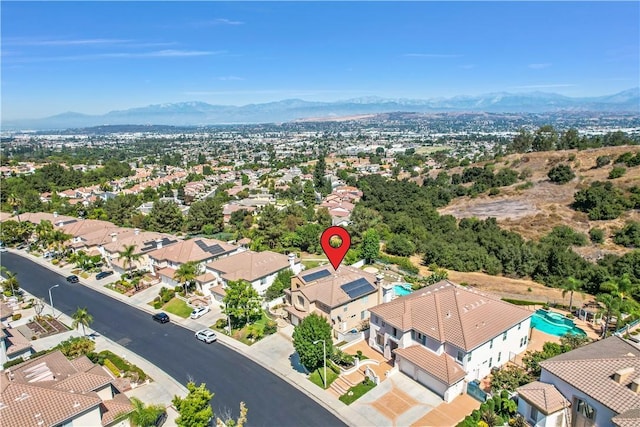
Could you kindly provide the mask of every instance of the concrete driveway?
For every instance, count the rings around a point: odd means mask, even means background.
[[[351,405],[354,410],[371,421],[372,425],[383,426],[410,426],[423,417],[434,408],[443,403],[442,399],[434,393],[402,373],[396,373],[378,385]]]

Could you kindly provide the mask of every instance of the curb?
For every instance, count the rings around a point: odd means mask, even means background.
[[[292,372],[283,372],[275,366],[271,365],[257,357],[246,351],[249,347],[223,334],[217,333],[219,343],[241,354],[286,382],[333,414],[337,418],[347,425],[358,425],[353,423],[346,417],[333,405],[326,402],[323,398],[325,396],[319,396],[313,391],[307,389],[303,386],[289,377]],[[143,303],[139,305],[132,304],[123,298],[113,294],[113,292],[98,285],[90,285],[83,282],[84,279],[80,278],[80,284],[108,296],[113,299],[120,301],[136,309],[152,314],[161,311],[153,308]],[[39,258],[27,253],[10,248],[10,252],[18,256],[25,258],[61,275],[64,274],[62,269],[54,269],[53,266]],[[190,327],[181,322],[187,319],[178,318],[178,321],[170,321],[174,324],[190,331],[191,333],[196,331]],[[184,386],[172,377],[165,373],[173,382],[179,384],[182,389],[187,390]],[[101,335],[101,337],[113,344],[117,345],[110,339]],[[161,368],[156,368],[164,373]],[[202,328],[208,328],[205,324]],[[328,393],[328,390],[317,390],[324,391]]]

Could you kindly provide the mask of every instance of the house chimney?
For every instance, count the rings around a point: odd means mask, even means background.
[[[57,218],[58,217],[58,213],[59,212],[55,211],[53,213],[54,218]]]
[[[639,393],[640,389],[640,378],[636,378],[631,382],[630,387],[631,391],[632,391],[637,394]]]
[[[291,270],[295,272],[294,270],[296,255],[293,253],[289,253],[288,256],[289,265]]]
[[[615,372],[613,376],[613,380],[620,384],[623,384],[630,376],[634,371],[634,367],[628,367],[619,370]]]
[[[115,232],[110,234],[111,238],[112,243],[117,241],[117,232],[116,234]]]
[[[378,289],[379,299],[378,303],[386,303],[391,301],[395,295],[393,285],[389,284],[384,284],[386,285],[380,285]]]
[[[140,228],[134,228],[134,235],[139,235],[140,230],[138,229]]]
[[[161,249],[163,245],[162,239],[158,239],[156,240],[155,241],[156,245],[156,249]]]
[[[375,283],[376,285],[380,286],[384,277],[384,275],[380,273],[379,273],[374,277],[376,278]]]

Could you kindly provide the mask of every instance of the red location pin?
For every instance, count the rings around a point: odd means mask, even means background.
[[[350,236],[347,230],[338,226],[331,226],[322,233],[320,240],[321,246],[324,252],[334,269],[337,270],[349,249],[351,241]],[[342,242],[339,247],[335,247],[331,246],[330,241],[333,236],[338,236]]]

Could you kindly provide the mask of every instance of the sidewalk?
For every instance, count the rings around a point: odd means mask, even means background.
[[[228,336],[218,333],[218,341],[244,355],[289,383],[303,393],[312,398],[348,425],[375,425],[375,420],[371,420],[340,401],[329,392],[320,388],[307,379],[307,375],[294,369],[289,356],[293,354],[294,350],[292,342],[280,334],[275,334],[266,338],[251,346],[242,343]],[[80,278],[80,285],[86,286],[151,314],[162,311],[154,308],[147,304],[159,293],[160,285],[155,285],[133,296],[129,297],[104,287],[108,283],[115,281],[113,277],[106,281],[98,281],[93,276],[88,279]],[[154,379],[164,377],[170,379],[174,384],[168,387],[176,387],[177,382],[165,373],[142,358],[110,341],[110,345],[122,348],[117,355],[128,351],[127,358],[139,366]],[[53,265],[45,259],[31,255],[22,250],[9,249],[9,251],[24,257],[62,275],[69,275],[74,267],[70,265],[61,268]],[[207,316],[196,320],[185,319],[172,315],[171,322],[193,331],[209,327],[212,323]],[[186,394],[186,389],[183,385],[179,385],[181,393],[174,394]],[[98,337],[103,339],[109,341],[103,337]]]

